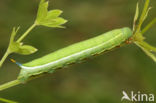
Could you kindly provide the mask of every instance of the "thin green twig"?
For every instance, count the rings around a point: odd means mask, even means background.
[[[33,29],[37,26],[35,22],[22,36],[17,40],[18,43],[22,41],[29,33],[31,30],[32,32],[32,28]]]
[[[156,62],[156,57],[152,52],[151,54],[150,50],[148,50],[141,45],[140,44],[139,42],[135,42],[135,44],[139,47],[152,59],[153,59],[154,62]]]
[[[9,45],[7,50],[2,58],[0,62],[0,67],[1,67],[6,59],[9,55],[10,54],[13,52],[10,52],[10,49],[9,51],[11,43],[14,41],[14,38],[16,34],[17,33],[12,33],[11,36]],[[31,30],[37,26],[35,23],[19,38],[16,42],[20,43],[28,34]],[[15,32],[16,32],[20,29],[18,27],[16,31],[14,27]]]
[[[1,67],[8,56],[10,54],[8,50],[7,50],[2,58],[0,62],[0,67]]]
[[[146,42],[144,41],[140,42],[139,41],[139,45],[140,45],[145,48],[149,51],[152,52],[156,52],[156,47],[152,46]]]
[[[142,31],[141,33],[143,34],[153,26],[156,22],[156,18],[154,18]]]
[[[138,26],[137,27],[137,31],[135,32],[140,32],[141,28],[142,25],[146,17],[149,7],[150,0],[146,0],[143,11],[142,12],[141,16],[139,20]]]
[[[142,10],[142,14],[139,20],[139,23],[136,30],[135,35],[136,35],[138,39],[135,40],[137,41],[134,41],[136,44],[137,45],[149,56],[155,61],[156,61],[156,59],[154,55],[150,52],[149,51],[149,50],[144,48],[144,47],[139,44],[140,40],[143,40],[143,36],[142,35],[139,37],[141,31],[140,30],[144,20],[145,20],[146,16],[148,12],[149,7],[148,9],[149,3],[150,0],[146,0],[143,11]],[[16,80],[0,85],[0,91],[4,90],[11,87],[15,86],[19,84],[20,84],[22,83],[18,80]],[[36,25],[37,24],[33,24],[21,37],[17,40],[17,42],[21,42],[27,35]],[[145,32],[151,25],[148,27],[147,26],[145,30],[142,30]],[[152,48],[150,47],[149,47],[150,49]]]
[[[21,83],[19,80],[16,80],[9,82],[2,85],[0,85],[0,91],[4,90],[11,87],[15,86]]]
[[[0,102],[1,101],[5,103],[19,103],[11,100],[10,100],[2,98],[0,98]]]

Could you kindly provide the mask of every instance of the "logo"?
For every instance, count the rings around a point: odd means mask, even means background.
[[[129,95],[124,91],[122,91],[123,97],[122,96],[121,101],[125,101],[124,100],[135,102],[134,101],[138,102],[137,101],[141,102],[145,101],[150,102],[154,102],[154,94],[144,94],[139,91],[136,93],[133,91],[131,91]]]

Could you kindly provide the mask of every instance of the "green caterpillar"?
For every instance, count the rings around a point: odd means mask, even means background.
[[[23,64],[21,64],[17,62],[15,63],[17,64],[22,68],[18,77],[18,79],[22,81],[26,81],[29,77],[39,75],[43,73],[52,73],[55,69],[63,67],[67,65],[75,62],[92,56],[96,54],[100,54],[100,53],[118,46],[124,42],[129,38],[132,36],[132,31],[130,28],[126,27],[125,28],[117,29],[113,30],[96,37],[80,42],[67,47],[56,51],[40,58],[34,60],[30,62]]]

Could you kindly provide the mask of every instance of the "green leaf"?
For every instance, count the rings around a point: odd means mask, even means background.
[[[46,19],[55,19],[63,13],[63,11],[59,10],[52,10],[48,12]]]
[[[13,28],[13,30],[11,36],[10,42],[8,50],[9,50],[9,53],[15,53],[24,55],[28,55],[36,52],[37,50],[37,49],[31,46],[27,45],[23,45],[23,43],[15,42],[14,38],[16,35],[19,29],[19,26],[16,30],[16,28]]]
[[[49,27],[54,27],[63,28],[63,26],[60,26],[66,23],[68,21],[60,17],[57,17],[59,18],[48,20],[46,20],[41,23],[41,25]]]
[[[48,2],[45,2],[45,0],[41,0],[38,10],[37,17],[36,21],[39,22],[43,20],[47,15],[48,11]]]
[[[139,14],[139,4],[137,2],[136,9],[136,10],[133,23],[133,33],[135,31],[136,27],[136,21],[138,20]]]
[[[48,27],[54,27],[63,28],[63,26],[61,26],[67,22],[68,21],[64,19],[60,17],[59,17],[62,13],[62,11],[57,9],[48,11],[48,2],[44,1],[46,0],[41,0],[38,11],[37,18],[35,23],[38,25],[40,25]]]
[[[14,51],[14,53],[19,50],[19,48],[22,44],[15,42],[13,42],[10,44],[9,51],[13,53]]]
[[[15,37],[17,33],[20,28],[19,26],[17,29],[14,27],[11,34],[10,43],[13,42]]]
[[[24,45],[21,43],[16,42],[12,42],[9,48],[9,50],[13,53],[15,53],[23,55],[27,55],[35,53],[37,50],[37,49],[33,47],[28,45]]]
[[[141,48],[145,53],[145,54],[151,58],[155,63],[156,61],[156,56],[152,53],[151,52],[151,51],[147,49],[147,48],[142,45],[141,46],[139,42],[134,43]]]
[[[155,24],[156,24],[156,16],[152,21],[148,23],[144,29],[143,29],[141,33],[143,34],[147,31]]]
[[[143,21],[145,21],[146,17],[147,19],[148,14],[151,9],[151,7],[149,7],[144,17]]]
[[[17,52],[16,50],[16,53],[24,55],[29,55],[34,53],[38,50],[32,46],[26,45],[22,45],[24,46],[20,46],[18,50]]]
[[[151,0],[145,0],[144,8],[142,12],[141,17],[140,17],[137,29],[137,31],[140,31],[141,28],[143,23],[147,16],[150,9],[149,7],[150,1]]]

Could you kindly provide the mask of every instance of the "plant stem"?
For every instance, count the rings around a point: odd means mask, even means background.
[[[28,34],[31,30],[37,26],[37,24],[35,23],[22,35],[16,42],[20,43]],[[8,48],[6,52],[2,58],[0,62],[0,67],[1,67],[8,56],[8,55],[12,53],[9,52],[9,47],[10,47],[11,41],[12,41],[14,40],[11,40],[15,38],[11,38],[13,37],[12,35],[11,37],[10,43]]]
[[[147,55],[148,56],[152,59],[153,59],[154,62],[156,62],[156,58],[154,54],[150,52],[151,51],[141,45],[140,46],[140,42],[135,42],[135,44],[143,50]]]
[[[145,48],[149,51],[152,52],[156,52],[156,47],[152,46],[146,42],[145,41],[141,41],[140,43],[139,41],[139,45]]]
[[[0,62],[0,67],[1,67],[8,56],[10,54],[8,50],[7,50],[3,57],[2,58]]]
[[[37,26],[35,22],[22,36],[17,40],[18,43],[22,41],[28,34],[31,30]]]
[[[142,12],[139,22],[139,24],[137,28],[137,31],[135,32],[140,32],[141,27],[147,15],[149,5],[150,1],[151,0],[146,0],[143,11]]]
[[[21,83],[19,80],[13,80],[13,81],[0,85],[0,91],[4,90],[11,87],[15,86]]]
[[[0,101],[7,103],[19,103],[11,100],[10,100],[2,98],[0,98]]]
[[[141,33],[143,34],[156,23],[156,18],[154,18],[142,31]]]

